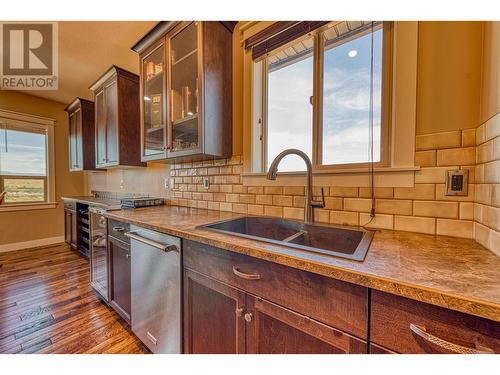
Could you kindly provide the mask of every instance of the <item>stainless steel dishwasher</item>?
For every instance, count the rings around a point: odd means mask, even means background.
[[[132,225],[126,236],[131,239],[131,324],[132,330],[141,341],[154,353],[181,353],[181,243],[179,238]]]

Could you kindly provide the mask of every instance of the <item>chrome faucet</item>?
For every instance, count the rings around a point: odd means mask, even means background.
[[[276,181],[278,169],[278,165],[285,156],[292,154],[300,156],[305,162],[307,169],[307,176],[305,197],[304,218],[305,223],[314,224],[314,208],[325,208],[324,190],[321,187],[321,194],[322,198],[321,201],[313,201],[312,184],[312,164],[310,159],[304,152],[297,149],[287,149],[278,154],[271,164],[267,175],[267,179]]]

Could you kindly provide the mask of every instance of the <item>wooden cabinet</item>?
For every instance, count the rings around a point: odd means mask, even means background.
[[[283,266],[189,241],[184,241],[184,331],[185,353],[367,353],[367,344],[365,340],[345,331],[340,326],[365,336],[367,323],[367,289],[362,287],[352,289],[351,284],[340,282]]]
[[[130,244],[113,237],[108,237],[108,249],[110,257],[110,278],[111,282],[110,305],[128,322],[130,322],[131,300],[131,274],[130,251]]]
[[[76,201],[64,201],[64,210],[65,218],[64,222],[65,230],[65,242],[69,244],[73,250],[77,250],[77,240],[78,236],[77,227],[77,220]]]
[[[94,102],[79,98],[75,98],[65,109],[69,117],[69,167],[70,171],[94,170],[96,168],[95,163],[95,135]]]
[[[113,65],[109,70],[94,83],[90,88],[94,93],[95,101],[95,160],[97,168],[103,168],[121,166],[144,166],[140,159],[140,128],[139,105],[139,77],[134,74]]]
[[[371,306],[371,338],[374,343],[399,353],[409,354],[420,353],[474,353],[478,352],[491,353],[500,353],[500,323],[439,307],[378,291],[372,291]]]
[[[232,146],[232,26],[225,22],[161,22],[132,48],[140,54],[141,66],[141,157],[142,161],[157,160],[199,160],[207,158],[231,156]]]

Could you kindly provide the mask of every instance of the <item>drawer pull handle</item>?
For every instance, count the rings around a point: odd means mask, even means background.
[[[233,267],[233,273],[237,276],[243,279],[250,280],[258,280],[260,279],[260,275],[258,274],[249,274],[241,272],[237,267]]]
[[[492,349],[488,348],[479,347],[475,349],[474,348],[470,348],[455,344],[428,333],[425,328],[418,326],[414,324],[410,324],[410,330],[417,335],[426,341],[454,353],[463,354],[494,354],[494,351]]]
[[[113,226],[113,231],[119,232],[123,232],[126,230],[124,229],[126,228],[122,227],[115,226],[114,228]]]
[[[244,316],[245,321],[248,323],[252,322],[253,314],[251,313],[246,313]]]

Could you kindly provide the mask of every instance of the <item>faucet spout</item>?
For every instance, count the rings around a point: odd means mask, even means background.
[[[296,149],[287,149],[278,154],[271,164],[268,171],[267,175],[267,179],[272,180],[276,180],[277,177],[278,167],[281,161],[285,156],[293,154],[298,156],[302,158],[306,164],[307,172],[307,176],[305,197],[304,218],[305,223],[314,223],[314,207],[325,207],[324,198],[324,193],[322,187],[322,202],[317,202],[313,201],[312,186],[312,164],[310,158],[303,151]]]

